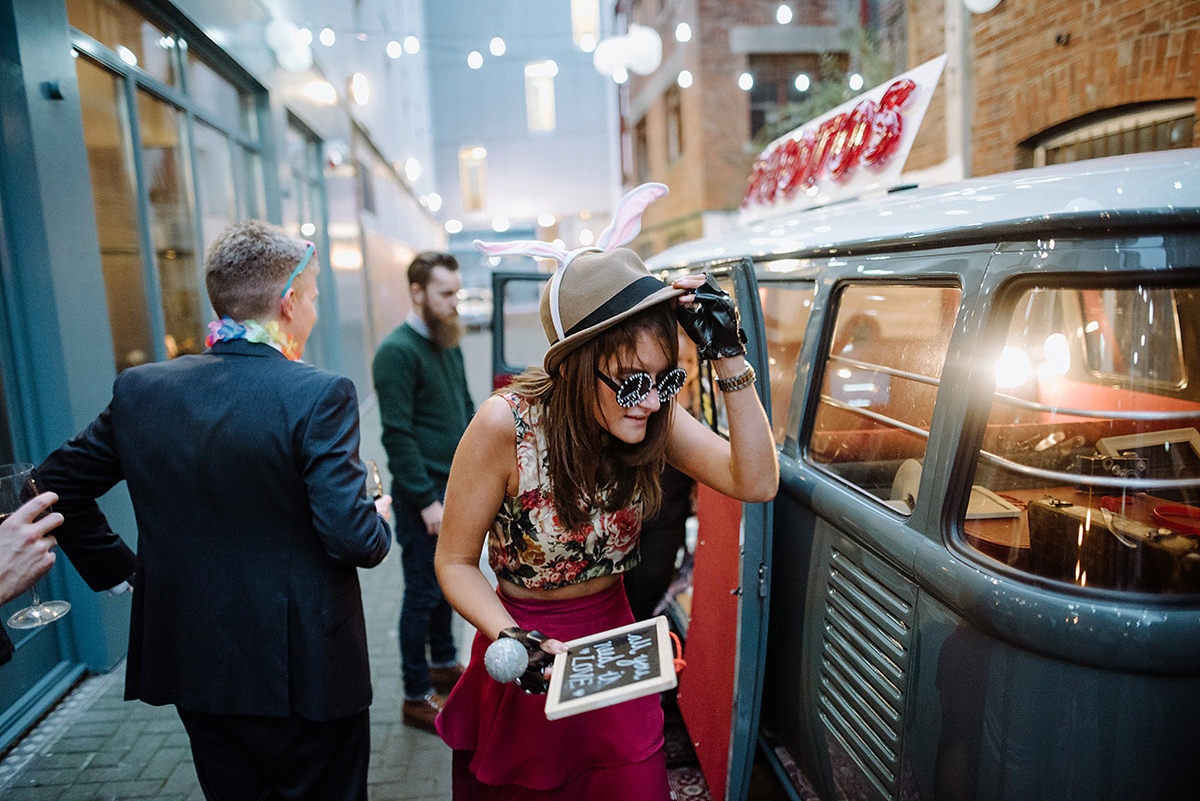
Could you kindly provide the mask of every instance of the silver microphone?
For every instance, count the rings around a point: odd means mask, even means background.
[[[524,645],[515,639],[507,637],[501,637],[491,643],[485,651],[484,664],[489,675],[495,680],[502,683],[507,683],[515,681],[526,671],[529,663],[529,655]]]

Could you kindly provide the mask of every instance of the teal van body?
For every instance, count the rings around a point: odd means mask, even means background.
[[[683,710],[693,742],[718,738],[724,765],[702,764],[714,798],[745,799],[756,759],[767,762],[790,798],[1006,800],[1193,799],[1200,790],[1200,468],[1200,150],[1183,150],[1073,163],[893,193],[761,220],[719,236],[685,243],[647,260],[651,270],[711,272],[736,297],[778,445],[782,485],[773,503],[743,506],[731,700],[716,728]],[[506,351],[519,335],[506,333],[521,303],[504,310],[506,278],[498,275],[496,364],[531,363]],[[722,431],[721,398],[703,367],[701,417]],[[681,633],[707,625],[678,596],[672,608]]]

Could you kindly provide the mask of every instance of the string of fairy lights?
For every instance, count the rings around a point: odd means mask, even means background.
[[[397,60],[425,53],[455,53],[464,58],[471,70],[483,70],[488,58],[501,58],[508,53],[508,44],[499,36],[465,44],[461,38],[453,40],[422,39],[413,34],[401,35],[395,32],[310,25],[300,26],[288,20],[276,19],[267,24],[265,37],[280,66],[288,71],[301,72],[312,66],[314,47],[332,48],[348,38],[361,43],[383,41],[383,52],[389,60]],[[659,34],[652,28],[631,24],[627,33],[598,40],[597,33],[576,31],[574,43],[582,52],[591,54],[595,69],[618,84],[627,83],[631,72],[646,76],[658,69],[662,59],[662,43]],[[301,91],[312,101],[323,105],[338,102],[338,90],[326,80],[315,80],[305,85]],[[354,72],[347,81],[349,99],[359,105],[366,105],[371,97],[371,83],[364,72]],[[526,73],[553,78],[557,73],[557,66],[551,58],[525,65]],[[775,10],[775,22],[782,27],[791,24],[795,16],[791,6],[782,2]],[[693,31],[687,22],[678,22],[673,31],[675,42],[682,44],[692,41]],[[755,76],[748,71],[738,74],[737,86],[748,93],[755,87]],[[418,161],[410,158],[402,166],[409,181],[415,181],[422,170]],[[681,90],[693,86],[694,77],[688,69],[681,69],[674,78]],[[802,72],[794,77],[794,88],[802,94],[813,85],[810,76]],[[421,199],[432,212],[440,210],[441,198],[435,192]],[[859,92],[865,80],[859,73],[848,75],[849,89]],[[461,230],[461,221],[446,220],[447,232],[454,234]],[[507,228],[505,219],[494,220],[493,228],[499,232]]]

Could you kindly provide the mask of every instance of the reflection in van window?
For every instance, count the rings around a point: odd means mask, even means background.
[[[1084,587],[1161,593],[1200,592],[1200,371],[1200,290],[1189,287],[1134,287],[1085,289],[1041,287],[1025,290],[1014,307],[1005,346],[997,362],[994,396],[975,476],[975,492],[993,500],[987,514],[967,512],[964,530],[968,543],[985,554],[1039,576]]]
[[[907,515],[913,508],[940,376],[961,296],[958,287],[873,284],[850,284],[838,294],[834,332],[824,368],[820,400],[808,448],[808,459]]]
[[[772,282],[760,283],[759,291],[767,349],[766,358],[770,373],[771,420],[776,443],[780,445],[784,443],[799,354],[812,308],[815,289],[813,282]]]
[[[1177,307],[1173,301],[1173,289],[1146,289],[1138,291],[1092,290],[1078,292],[1087,366],[1098,378],[1111,377],[1119,380],[1133,378],[1148,380],[1166,387],[1180,387],[1184,377],[1184,369]]]

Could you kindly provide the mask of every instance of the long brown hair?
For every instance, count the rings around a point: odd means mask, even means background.
[[[543,405],[542,423],[546,436],[548,466],[558,518],[566,529],[575,530],[589,523],[596,510],[611,511],[625,507],[640,497],[647,517],[658,509],[661,501],[660,481],[674,402],[666,403],[649,418],[645,438],[637,444],[627,444],[612,436],[596,418],[598,382],[594,372],[613,358],[627,357],[636,351],[640,335],[645,332],[657,339],[673,367],[678,361],[678,337],[673,302],[659,303],[607,329],[566,356],[552,377],[537,366],[516,377],[506,390]]]

